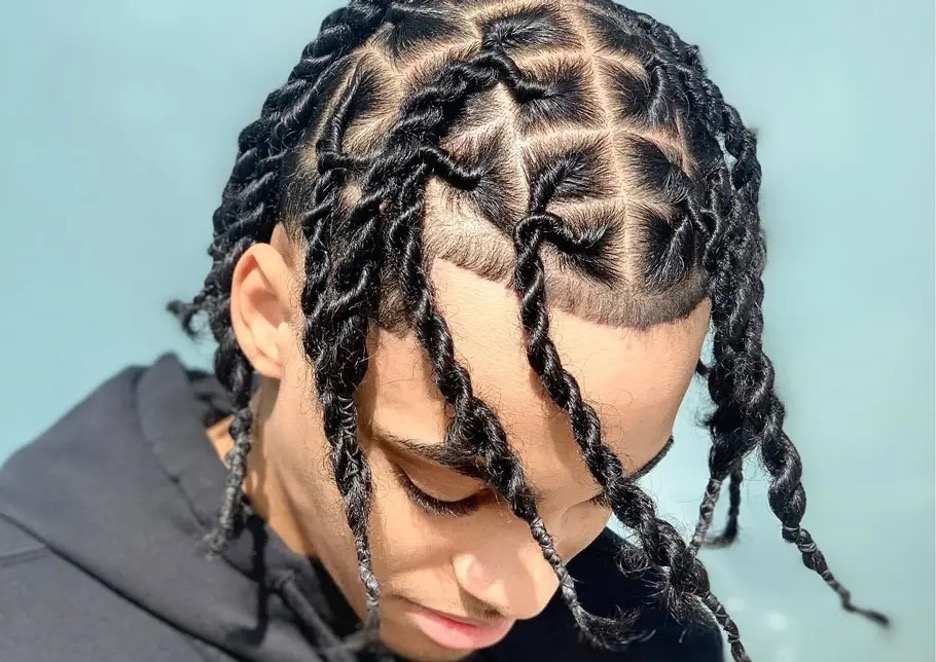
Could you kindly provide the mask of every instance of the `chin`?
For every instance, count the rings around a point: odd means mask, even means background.
[[[401,658],[413,662],[454,662],[465,659],[475,651],[446,649],[428,641],[416,641],[416,635],[411,641],[403,642],[395,642],[384,639],[384,645]]]

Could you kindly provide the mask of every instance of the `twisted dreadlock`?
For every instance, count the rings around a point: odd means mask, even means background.
[[[540,516],[519,462],[496,415],[473,391],[468,371],[455,359],[452,335],[437,308],[428,266],[439,257],[514,287],[519,297],[529,362],[552,400],[567,413],[581,455],[623,526],[635,534],[640,546],[622,551],[620,568],[653,567],[660,578],[656,597],[679,620],[712,614],[728,636],[734,660],[748,660],[736,625],[713,593],[697,552],[702,545],[728,544],[736,537],[743,458],[756,447],[771,477],[769,500],[786,539],[840,596],[844,607],[886,624],[886,616],[854,606],[801,522],[805,508],[800,457],[782,428],[784,409],[773,389],[773,368],[761,345],[765,243],[757,206],[761,172],[753,134],[707,76],[697,46],[685,44],[667,25],[607,0],[354,1],[328,16],[283,86],[266,97],[259,119],[240,132],[238,156],[214,218],[213,266],[195,299],[167,305],[194,338],[193,318],[204,311],[216,340],[215,373],[234,398],[233,448],[225,458],[229,475],[210,548],[217,554],[236,531],[251,431],[251,368],[232,331],[229,309],[233,268],[251,243],[268,241],[277,222],[305,245],[302,344],[314,372],[333,469],[354,541],[372,629],[376,627],[380,592],[370,559],[367,522],[372,494],[369,467],[358,443],[355,392],[369,367],[365,341],[371,321],[398,334],[412,328],[431,362],[434,381],[454,412],[444,439],[480,472],[530,530],[559,579],[561,594],[583,634],[596,645],[618,647],[645,635],[633,632],[636,610],[602,618],[587,612]],[[710,473],[695,533],[687,544],[602,441],[599,418],[558,356],[549,334],[549,306],[605,324],[643,328],[684,317],[706,296],[712,300],[713,364],[697,363],[715,406],[704,422],[711,432]],[[729,478],[730,508],[724,533],[706,538],[722,483]],[[470,210],[481,222],[452,222],[452,214],[433,214],[432,186],[451,207]]]

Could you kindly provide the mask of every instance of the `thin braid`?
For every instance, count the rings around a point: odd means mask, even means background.
[[[745,661],[750,662],[750,658],[743,646],[740,639],[740,634],[736,624],[732,621],[724,607],[711,592],[707,592],[702,598],[703,601],[709,609],[714,615],[716,620],[725,632],[732,654],[733,659],[737,661]]]
[[[690,186],[685,201],[686,211],[698,234],[705,238],[701,261],[708,273],[713,274],[711,292],[724,292],[728,301],[739,286],[737,280],[747,278],[747,265],[733,258],[727,248],[737,241],[737,228],[747,223],[749,219],[732,205],[738,188],[744,187],[756,205],[760,169],[755,159],[738,158],[753,154],[753,138],[742,125],[735,109],[725,102],[718,87],[708,77],[697,46],[687,44],[668,26],[648,15],[610,2],[600,2],[608,16],[619,22],[621,30],[628,34],[639,34],[651,47],[639,53],[648,75],[667,84],[675,93],[671,94],[673,103],[688,115],[696,115],[700,122],[687,125],[690,142],[706,145],[711,136],[723,134],[726,145],[722,149],[736,157],[735,167],[730,171],[722,159],[713,159]],[[740,419],[728,396],[733,350],[719,347],[714,366],[708,366],[700,359],[694,372],[707,378],[713,401],[720,404],[718,409],[707,421],[713,440],[709,463],[711,473],[699,511],[699,520],[690,545],[693,554],[702,545],[726,545],[735,539],[740,505],[741,461],[754,444],[737,433]],[[714,541],[705,541],[704,536],[710,525],[722,484],[729,473],[732,502],[724,534]],[[681,219],[680,229],[687,219]]]
[[[234,416],[230,429],[234,444],[223,459],[227,470],[222,501],[216,522],[205,538],[208,543],[208,553],[210,557],[219,555],[227,541],[234,535],[243,495],[242,483],[246,470],[246,459],[251,447],[251,414],[250,405],[252,367],[240,349],[231,325],[229,285],[222,299],[222,305],[215,309],[210,319],[212,330],[220,340],[214,358],[214,369],[222,385],[230,392]],[[216,275],[222,283],[230,283],[237,262],[252,242],[248,236],[240,240],[220,262],[221,271]]]
[[[348,119],[347,112],[362,83],[362,78],[356,70],[336,108],[326,122],[316,144],[318,177],[313,192],[313,206],[301,216],[299,223],[307,245],[304,268],[306,275],[301,296],[301,308],[305,317],[304,321],[303,340],[307,355],[315,364],[330,334],[320,329],[322,311],[326,300],[324,296],[329,277],[332,271],[332,256],[330,251],[334,226],[340,221],[334,217],[334,210],[339,209],[341,191],[351,168],[363,167],[370,162],[365,158],[354,158],[339,151]]]
[[[718,87],[707,76],[697,46],[687,44],[669,27],[647,14],[615,6],[619,15],[641,27],[641,31],[654,47],[652,57],[644,64],[651,70],[658,68],[682,83],[687,94],[686,101],[711,135],[724,134],[728,152],[738,156],[734,149],[741,145],[745,153],[753,155],[752,138],[740,137],[745,130],[733,106],[725,102]],[[699,508],[699,519],[690,546],[694,554],[701,545],[720,546],[728,544],[735,539],[738,527],[737,520],[740,507],[741,460],[751,447],[734,432],[738,418],[736,413],[728,404],[708,420],[713,442],[709,463],[711,475]],[[689,209],[703,235],[707,235],[702,261],[708,271],[714,274],[712,292],[737,289],[737,283],[720,287],[720,280],[732,277],[745,279],[746,267],[733,260],[729,269],[718,270],[717,251],[731,244],[733,229],[749,219],[731,211],[735,192],[732,185],[746,186],[755,203],[759,182],[759,164],[736,161],[735,168],[730,171],[722,161],[707,177],[709,187],[703,190],[703,200],[698,199],[698,187],[691,190],[687,201]],[[724,480],[730,474],[731,507],[723,534],[711,542],[705,539]],[[700,360],[695,372],[708,378],[710,394],[715,402],[724,402],[725,380],[718,377],[728,372],[724,366],[730,363],[730,357],[719,353],[714,366],[707,366]],[[741,178],[756,172],[758,177],[745,181]]]
[[[381,25],[387,2],[364,1],[336,10],[324,19],[319,36],[303,49],[301,60],[293,69],[284,85],[269,94],[263,105],[260,118],[243,129],[238,138],[238,155],[222,195],[222,202],[213,215],[214,239],[208,249],[214,263],[200,292],[189,303],[173,299],[166,308],[178,317],[186,334],[194,338],[200,332],[193,327],[194,316],[207,311],[212,332],[219,344],[215,356],[215,374],[231,395],[235,415],[229,431],[235,442],[225,458],[227,472],[223,498],[215,526],[208,534],[209,555],[216,557],[234,534],[244,495],[243,484],[251,441],[252,414],[249,405],[253,369],[236,340],[230,320],[230,294],[234,268],[246,249],[255,242],[268,240],[276,220],[273,216],[274,202],[284,156],[308,121],[320,94],[320,86],[344,55],[361,43]]]
[[[740,463],[737,468],[733,470],[729,477],[730,481],[729,486],[729,507],[727,520],[726,524],[721,533],[712,538],[708,539],[706,544],[711,547],[722,547],[731,543],[736,539],[738,532],[738,515],[740,507],[741,497],[740,487],[743,479],[743,469]]]
[[[556,550],[554,542],[538,514],[518,460],[508,445],[505,432],[494,414],[487,405],[473,394],[470,376],[465,368],[454,356],[454,345],[447,324],[438,312],[432,286],[421,266],[421,231],[412,227],[406,235],[406,243],[401,271],[405,275],[400,287],[406,292],[407,308],[421,344],[429,356],[435,383],[455,413],[446,434],[446,443],[463,448],[464,452],[486,475],[487,480],[504,498],[515,515],[527,523],[545,558],[559,579],[560,593],[584,638],[594,645],[606,648],[624,648],[628,643],[646,639],[647,633],[632,634],[628,631],[637,621],[638,611],[620,611],[616,619],[600,617],[588,613],[579,602],[573,580]],[[416,195],[409,210],[421,209],[421,195]]]
[[[363,584],[368,615],[365,628],[374,644],[379,626],[379,583],[373,571],[369,545],[368,522],[372,493],[370,469],[357,440],[357,406],[353,396],[367,369],[366,334],[377,302],[375,292],[384,252],[379,248],[380,203],[395,188],[384,161],[352,158],[339,152],[347,119],[345,115],[360,87],[362,80],[357,69],[317,144],[319,178],[313,194],[315,205],[302,219],[301,226],[309,247],[305,262],[307,277],[300,297],[304,315],[303,344],[314,365],[316,389],[323,410],[323,428],[331,449],[330,458],[338,489],[344,501],[346,519],[353,535],[360,579]],[[339,206],[340,189],[350,165],[367,168],[362,188],[363,196],[339,227],[332,215]],[[333,256],[330,250],[340,236],[337,231],[344,231],[345,249]]]
[[[378,621],[379,585],[372,571],[368,544],[367,525],[371,496],[369,467],[357,441],[357,408],[353,395],[366,372],[369,362],[366,347],[367,330],[377,304],[378,280],[386,253],[382,245],[381,204],[399,188],[398,170],[406,170],[415,152],[407,145],[414,129],[414,124],[401,121],[387,142],[388,146],[369,163],[361,185],[361,196],[339,228],[343,233],[342,250],[337,251],[319,303],[309,316],[304,337],[315,362],[316,387],[323,406],[324,428],[332,448],[331,458],[339,490],[345,501],[347,518],[354,534],[360,575],[365,588],[370,626],[376,630]],[[307,306],[312,303],[308,286],[303,298]],[[354,95],[353,86],[344,98],[349,101]]]
[[[614,513],[624,526],[631,528],[638,534],[645,554],[657,570],[665,570],[657,595],[676,620],[682,620],[695,612],[700,599],[711,595],[708,577],[703,565],[692,554],[671,524],[658,518],[652,501],[625,473],[618,458],[601,440],[600,420],[593,408],[582,398],[576,379],[563,368],[554,344],[548,336],[549,318],[545,305],[545,273],[538,251],[542,240],[547,238],[562,250],[576,252],[589,249],[596,238],[577,234],[557,216],[544,210],[555,182],[543,182],[531,190],[530,214],[515,227],[515,245],[517,256],[514,286],[521,300],[521,319],[525,330],[528,360],[552,400],[568,414],[576,441],[594,479],[607,493]],[[747,659],[739,642],[738,660]],[[737,628],[725,612],[725,622]]]
[[[673,66],[702,109],[707,124],[721,128],[725,149],[735,159],[729,178],[732,191],[724,244],[713,251],[712,260],[716,265],[712,281],[715,366],[708,374],[710,394],[717,408],[707,420],[714,438],[710,461],[711,478],[700,508],[700,522],[696,529],[698,547],[711,520],[721,482],[731,473],[733,504],[721,542],[730,542],[736,534],[740,501],[741,461],[759,443],[762,461],[772,478],[768,491],[770,506],[782,523],[782,536],[799,548],[805,566],[817,572],[840,597],[843,609],[866,616],[881,625],[889,625],[889,618],[880,612],[855,606],[847,589],[835,578],[809,532],[799,525],[805,511],[806,499],[801,480],[802,467],[798,451],[783,431],[784,406],[773,391],[773,365],[762,349],[762,303],[764,291],[762,275],[766,259],[766,245],[757,207],[762,169],[756,157],[756,136],[744,126],[735,108],[723,101],[717,86],[706,78],[695,47],[688,47],[672,29],[645,14],[630,12],[645,28],[663,62],[670,53],[681,61]]]
[[[753,152],[754,136],[741,125],[735,110],[730,107],[722,116],[726,118],[725,139],[726,148],[737,157],[728,182],[735,193],[728,201],[726,225],[726,242],[713,253],[713,277],[711,282],[712,316],[715,333],[714,352],[715,364],[707,375],[709,394],[717,407],[705,421],[711,431],[713,442],[709,457],[711,479],[722,483],[730,473],[732,494],[736,495],[734,508],[730,509],[725,531],[736,531],[740,500],[741,466],[744,457],[758,443],[758,439],[745,433],[743,422],[744,414],[734,398],[734,384],[744,377],[732,368],[744,362],[744,351],[734,346],[745,334],[760,333],[762,327],[744,330],[745,325],[750,323],[753,308],[750,294],[763,264],[763,251],[758,256],[758,245],[752,241],[751,222],[757,223],[756,203],[751,192],[759,187],[760,167]],[[701,507],[697,533],[704,535],[710,524],[718,494],[707,491]],[[751,177],[745,181],[744,176],[749,173]],[[700,545],[705,543],[704,539],[698,539]],[[724,540],[729,543],[733,536]]]
[[[700,515],[697,525],[689,546],[695,554],[702,545],[708,547],[715,548],[727,546],[736,539],[738,531],[738,515],[741,497],[740,486],[743,476],[740,464],[730,475],[729,492],[729,510],[726,524],[721,533],[708,539],[706,535],[711,523],[715,506],[722,481],[711,477],[706,488],[706,493],[700,506]]]
[[[693,535],[689,544],[692,551],[696,552],[705,540],[706,533],[711,523],[713,513],[722,483],[722,479],[710,478],[707,484],[704,497],[700,506],[700,515]]]
[[[379,629],[378,612],[379,586],[372,570],[366,521],[371,495],[371,486],[369,469],[356,442],[356,411],[350,398],[337,392],[337,388],[327,376],[331,374],[329,365],[337,360],[334,355],[323,352],[331,333],[321,325],[323,294],[332,265],[329,249],[334,220],[332,216],[338,205],[341,187],[354,160],[338,152],[346,120],[345,114],[360,82],[356,74],[329,120],[316,144],[318,177],[313,194],[313,207],[300,218],[300,226],[308,247],[305,259],[305,280],[300,301],[304,317],[303,344],[316,369],[317,392],[323,408],[323,427],[331,448],[330,458],[337,485],[345,505],[345,515],[353,536],[360,577],[365,590],[368,617],[364,630],[371,636]]]
[[[215,370],[217,375],[223,375],[222,383],[232,396],[232,404],[235,414],[229,430],[234,442],[233,447],[225,454],[224,463],[227,469],[222,503],[215,525],[208,534],[209,556],[219,555],[227,542],[234,534],[243,496],[242,484],[246,469],[246,460],[252,444],[252,416],[250,406],[252,367],[241,351],[232,328],[229,326],[215,354]],[[240,244],[240,250],[235,248],[233,255],[241,255],[250,241],[246,238]]]
[[[485,404],[474,396],[468,373],[454,357],[453,343],[446,323],[436,310],[432,287],[423,269],[421,227],[424,191],[422,180],[430,174],[439,174],[459,186],[471,186],[478,173],[456,167],[451,159],[436,148],[423,148],[417,153],[424,161],[432,160],[432,171],[419,166],[404,183],[398,198],[399,213],[395,222],[390,223],[389,235],[394,246],[404,237],[398,274],[411,322],[431,361],[437,386],[456,412],[447,435],[447,443],[465,447],[466,456],[473,458],[487,472],[489,482],[504,496],[515,515],[525,520],[560,582],[560,592],[585,638],[597,645],[605,647],[622,647],[632,641],[645,639],[648,634],[628,635],[627,630],[637,621],[637,611],[619,612],[617,620],[590,615],[579,603],[572,579],[555,549],[554,542],[537,514],[519,463],[506,442],[506,436],[496,417]],[[501,52],[479,53],[470,63],[457,64],[439,75],[443,82],[451,71],[456,71],[483,89],[495,81],[485,73],[485,66],[504,76],[509,87],[525,99],[536,95],[536,86],[520,76],[512,62]],[[437,128],[430,126],[414,127],[404,112],[401,124],[411,132],[419,131],[423,135],[437,134]],[[432,93],[449,103],[460,103],[464,97],[444,88]],[[444,117],[451,109],[443,109],[433,113],[426,109],[423,117],[430,119]],[[412,106],[418,109],[431,105],[431,95],[427,93]],[[457,78],[453,85],[465,95],[472,89],[459,85]]]
[[[720,269],[715,255],[732,244],[737,227],[748,222],[748,216],[736,212],[737,205],[731,206],[736,196],[735,187],[746,189],[756,207],[760,170],[755,158],[751,163],[740,159],[744,154],[753,157],[754,138],[742,124],[734,107],[724,101],[719,88],[707,76],[697,46],[687,44],[669,27],[646,14],[621,9],[622,13],[633,18],[644,28],[646,36],[654,45],[654,59],[647,66],[657,66],[670,72],[681,81],[693,103],[693,110],[699,113],[707,130],[713,135],[723,134],[726,144],[726,150],[736,158],[735,168],[730,171],[722,161],[711,175],[705,201],[696,202],[694,194],[689,195],[689,209],[712,231],[704,249],[703,264],[713,274],[712,292],[744,290],[737,281],[749,277],[744,262],[730,257],[730,268]],[[708,378],[709,390],[714,402],[720,403],[719,410],[706,420],[714,439],[709,461],[711,475],[699,508],[699,519],[690,546],[695,553],[701,545],[716,547],[728,545],[736,539],[740,506],[740,485],[743,479],[742,461],[754,442],[738,435],[739,416],[724,394],[730,391],[729,380],[734,377],[724,367],[730,365],[733,354],[729,347],[716,355],[715,370],[700,361],[695,372]],[[711,540],[705,539],[726,475],[730,480],[730,505],[727,522],[721,535]],[[744,295],[736,295],[738,304]]]

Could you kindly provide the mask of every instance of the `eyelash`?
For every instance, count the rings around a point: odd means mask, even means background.
[[[418,506],[432,515],[454,518],[468,515],[476,511],[479,507],[478,498],[474,495],[455,501],[445,501],[432,496],[421,490],[399,466],[392,465],[393,470],[408,497]],[[588,501],[592,504],[604,508],[611,508],[610,504],[604,491]]]
[[[477,510],[479,505],[477,497],[473,495],[456,501],[447,501],[439,499],[427,494],[418,487],[400,467],[393,465],[394,472],[409,498],[419,507],[431,514],[446,517],[461,517],[472,513]]]

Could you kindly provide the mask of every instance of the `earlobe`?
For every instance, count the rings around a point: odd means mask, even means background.
[[[232,278],[230,309],[233,330],[241,349],[258,373],[274,379],[281,379],[283,375],[283,344],[289,329],[290,310],[289,291],[289,272],[282,255],[271,244],[260,242],[249,247],[238,261]]]

